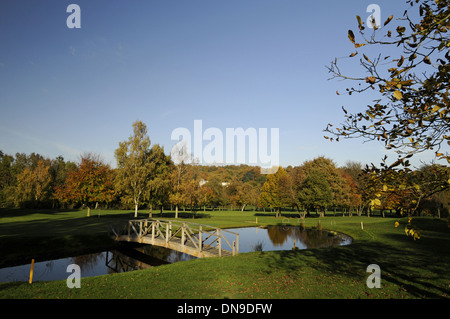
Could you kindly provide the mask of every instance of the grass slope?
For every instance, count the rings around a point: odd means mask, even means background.
[[[87,278],[81,279],[81,289],[68,289],[65,281],[24,283],[20,282],[0,284],[0,298],[223,298],[436,298],[450,298],[449,254],[450,230],[446,221],[429,218],[414,218],[413,222],[421,229],[422,239],[414,241],[405,235],[404,227],[408,222],[406,218],[400,219],[400,227],[394,227],[395,218],[341,217],[328,216],[323,218],[306,218],[305,227],[317,227],[319,221],[322,228],[343,232],[355,238],[353,244],[347,246],[296,251],[285,251],[242,253],[235,257],[219,258],[206,258],[160,266],[145,270]],[[130,213],[121,211],[93,211],[91,217],[85,217],[85,211],[0,211],[0,235],[2,263],[34,258],[38,255],[69,255],[91,246],[98,247],[111,244],[106,238],[106,227],[108,223],[129,219]],[[293,214],[277,218],[269,214],[256,214],[252,212],[237,212],[224,211],[199,214],[195,222],[224,227],[253,226],[257,216],[259,225],[298,224],[300,220]],[[369,264],[378,264],[381,269],[381,289],[369,289],[365,283],[370,274],[365,271]],[[167,212],[162,218],[171,217]],[[363,221],[365,229],[360,229]]]

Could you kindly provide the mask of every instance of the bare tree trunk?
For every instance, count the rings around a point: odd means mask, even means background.
[[[178,205],[179,204],[175,205],[175,217],[177,220],[178,216]]]
[[[137,218],[138,214],[138,205],[135,201],[135,213],[134,217]]]

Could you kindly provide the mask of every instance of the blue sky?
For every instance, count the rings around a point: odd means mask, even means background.
[[[358,109],[370,103],[371,99],[363,95],[337,96],[335,92],[350,84],[329,79],[326,67],[336,57],[347,57],[354,49],[346,36],[348,29],[356,30],[356,14],[365,21],[370,14],[365,11],[371,2],[380,5],[382,22],[392,13],[398,18],[406,8],[404,1],[379,1],[221,0],[75,1],[7,1],[0,2],[0,149],[7,154],[36,152],[52,158],[62,154],[66,160],[77,160],[82,152],[96,152],[107,162],[115,166],[114,151],[132,132],[132,123],[138,119],[147,124],[151,141],[164,146],[167,154],[176,142],[171,140],[171,132],[178,127],[193,129],[194,120],[202,120],[203,128],[216,127],[225,132],[225,128],[280,128],[280,164],[297,165],[321,155],[331,158],[340,166],[349,160],[378,164],[386,152],[380,143],[365,143],[361,140],[344,140],[333,144],[323,138],[327,123],[339,124],[344,119],[341,106]],[[81,7],[81,29],[68,29],[66,7],[73,2]],[[433,154],[424,154],[420,159],[429,161]],[[355,66],[348,65],[348,72],[356,71]]]

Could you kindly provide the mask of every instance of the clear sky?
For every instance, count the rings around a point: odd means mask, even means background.
[[[339,124],[344,119],[341,106],[358,109],[372,102],[365,95],[337,96],[335,91],[352,84],[331,80],[326,67],[336,57],[346,57],[355,50],[347,37],[348,29],[357,30],[356,15],[360,15],[364,21],[370,14],[365,11],[371,2],[380,5],[382,22],[392,13],[398,18],[406,8],[405,1],[381,1],[345,0],[341,1],[261,0],[123,0],[69,1],[3,0],[0,5],[0,150],[9,154],[35,152],[53,158],[62,154],[66,160],[77,160],[82,152],[96,152],[107,162],[115,166],[114,151],[132,132],[132,123],[138,119],[147,124],[151,142],[163,145],[167,154],[175,143],[171,138],[172,131],[180,126],[193,130],[194,120],[202,120],[203,128],[216,127],[225,132],[225,128],[280,128],[280,164],[297,165],[321,155],[331,158],[340,166],[349,160],[378,164],[386,152],[379,142],[364,143],[360,140],[343,140],[333,144],[323,138],[327,123]],[[81,29],[68,29],[66,7],[73,2],[81,7]],[[428,154],[420,158],[428,161],[433,157]],[[349,64],[349,72],[355,69]]]

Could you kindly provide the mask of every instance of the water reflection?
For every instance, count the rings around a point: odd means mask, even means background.
[[[195,259],[196,257],[162,247],[140,244],[127,243],[122,249],[102,252],[60,259],[44,261],[37,260],[34,266],[33,281],[66,280],[69,275],[66,271],[69,264],[76,264],[80,266],[82,278],[86,277],[103,275],[120,272],[124,272],[144,269],[170,263]],[[239,234],[239,252],[282,250],[301,249],[315,248],[350,244],[352,239],[345,235],[320,229],[306,229],[302,227],[286,226],[269,226],[265,228],[259,228],[255,227],[228,229]],[[30,264],[17,266],[0,269],[0,282],[21,281],[29,281]],[[230,242],[236,238],[229,237]],[[226,237],[228,232],[223,232]]]
[[[62,280],[67,278],[71,273],[66,272],[68,265],[73,264],[80,266],[82,278],[87,277],[111,274],[145,269],[161,265],[196,258],[185,254],[161,247],[153,247],[149,245],[129,245],[119,250],[114,250],[59,259],[43,261],[36,260],[33,273],[33,282],[40,281]],[[0,282],[25,281],[29,281],[30,268],[31,264],[0,268]]]
[[[263,251],[282,250],[289,250],[294,248],[301,249],[307,249],[333,246],[346,245],[351,243],[351,238],[343,234],[316,229],[307,229],[302,227],[288,226],[269,226],[266,228],[257,228],[253,227],[234,229],[229,230],[239,233],[239,252]]]

